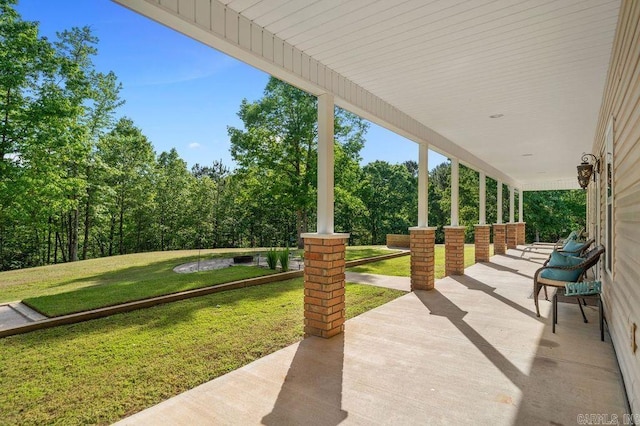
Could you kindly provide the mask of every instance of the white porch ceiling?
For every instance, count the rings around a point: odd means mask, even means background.
[[[202,28],[198,13],[210,13],[209,28],[215,35],[215,13],[234,11],[240,20],[231,30],[240,32],[235,41],[241,45],[243,21],[249,21],[251,40],[256,39],[256,30],[284,42],[284,46],[300,52],[304,62],[307,56],[339,77],[344,77],[345,85],[361,88],[383,101],[386,109],[405,114],[432,132],[414,132],[407,126],[409,137],[419,142],[424,141],[443,154],[459,156],[463,163],[526,189],[550,189],[576,187],[576,168],[582,152],[588,152],[592,145],[617,22],[619,0],[306,0],[189,0],[115,0],[274,74],[270,64],[263,66],[190,29],[149,11],[149,6],[172,12]],[[398,126],[372,111],[366,117],[395,130]],[[229,20],[226,16],[223,41],[229,42]],[[260,55],[265,57],[264,46],[260,46]],[[293,78],[292,83],[305,86]],[[472,155],[461,155],[461,149]],[[489,118],[502,113],[502,118]],[[274,47],[273,62],[277,53]]]

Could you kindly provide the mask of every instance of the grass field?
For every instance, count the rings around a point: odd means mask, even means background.
[[[132,268],[131,270],[118,270],[103,274],[100,278],[96,278],[100,283],[90,287],[85,287],[67,292],[24,299],[23,302],[37,311],[49,317],[59,316],[153,297],[245,279],[268,275],[274,273],[271,269],[246,266],[236,266],[217,270],[180,274],[172,272],[174,261],[166,261],[143,267]]]
[[[199,250],[182,250],[177,251],[151,252],[109,257],[19,270],[0,272],[0,302],[5,302],[21,300],[32,297],[68,292],[79,288],[97,286],[115,282],[119,279],[117,271],[134,274],[146,267],[153,267],[163,264],[176,266],[183,263],[198,260]],[[213,250],[201,250],[200,257],[205,258],[235,254],[240,252],[259,251],[258,249],[217,249]]]
[[[171,271],[177,265],[215,256],[220,257],[247,252],[247,249],[203,250],[198,257],[198,251],[180,251],[144,253],[120,256],[0,273],[0,302],[5,301],[23,300],[29,306],[50,317],[58,316],[157,296],[270,274],[269,269],[239,266],[213,271],[206,271],[187,274],[176,274]],[[379,247],[348,247],[346,255],[349,260],[395,252]]]
[[[303,322],[303,280],[295,279],[270,284],[214,294],[86,322],[0,339],[0,376],[3,382],[0,397],[0,424],[108,424],[228,372],[301,339]],[[36,296],[32,300],[48,300],[49,309],[70,309],[68,299],[83,301],[81,295],[88,295],[88,300],[112,300],[126,294],[148,295],[152,292],[159,294],[239,279],[251,274],[270,273],[264,269],[241,267],[189,274],[172,273],[174,266],[198,259],[198,251],[174,252],[146,253],[0,273],[0,300],[14,300]],[[351,318],[400,296],[404,292],[388,289],[349,283],[346,288],[346,316]],[[351,268],[352,271],[404,276],[410,275],[410,260],[408,256]],[[346,256],[348,260],[394,252],[381,247],[349,247]],[[436,278],[444,275],[444,246],[436,246]],[[473,245],[465,246],[465,266],[473,264],[474,255]],[[201,253],[203,257],[228,255],[239,250],[219,251],[208,250]]]
[[[347,261],[371,257],[388,254],[397,253],[399,250],[391,250],[386,248],[386,246],[356,246],[352,247],[348,247],[345,254],[345,258]]]
[[[86,322],[0,339],[0,376],[3,382],[0,397],[0,424],[108,424],[228,372],[301,339],[303,320],[303,279],[291,280],[210,295]],[[346,288],[346,315],[350,318],[400,296],[404,292],[369,286],[348,284]]]
[[[367,264],[355,267],[349,268],[348,271],[354,272],[410,277],[410,257],[406,256]],[[436,245],[435,250],[435,279],[444,278],[444,258],[445,252],[444,245]],[[464,260],[465,268],[475,263],[475,248],[473,244],[466,244],[464,252]],[[493,256],[493,245],[490,249]]]

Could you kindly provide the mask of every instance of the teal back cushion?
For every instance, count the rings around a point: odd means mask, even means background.
[[[582,272],[582,268],[574,270],[566,270],[550,268],[551,269],[545,269],[540,273],[540,277],[553,280],[571,282],[575,282]],[[577,257],[565,255],[556,251],[553,251],[547,266],[573,267],[581,263],[584,259]]]
[[[578,242],[574,240],[569,240],[564,245],[562,250],[566,252],[576,253],[582,250],[582,249],[585,245],[585,243]]]

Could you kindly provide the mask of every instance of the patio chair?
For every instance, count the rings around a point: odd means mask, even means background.
[[[570,241],[576,241],[583,234],[584,230],[578,231],[573,231],[565,238],[559,240],[555,242],[534,242],[528,245],[523,249],[521,253],[522,258],[526,252],[531,252],[538,249],[551,250],[556,250],[561,247],[562,247]]]
[[[550,260],[553,252],[560,253],[566,256],[583,257],[590,247],[595,241],[595,239],[590,239],[586,241],[577,241],[570,238],[565,244],[554,248],[550,254],[548,259],[544,262],[543,266],[546,266]]]
[[[582,242],[570,240],[560,248],[557,248],[556,251],[566,255],[574,256],[583,257],[588,250],[591,245],[596,241],[593,238],[586,241]],[[548,261],[544,263],[546,264]]]
[[[534,242],[530,245],[537,246],[550,246],[555,247],[559,245],[563,245],[570,240],[577,240],[583,235],[584,229],[579,230],[581,231],[572,231],[566,238],[562,238],[554,242]]]
[[[600,245],[584,253],[582,257],[567,256],[559,252],[554,251],[544,265],[535,272],[534,277],[533,294],[537,317],[540,317],[538,296],[541,288],[545,288],[545,299],[548,300],[547,290],[547,286],[564,289],[567,283],[585,281],[587,271],[599,262],[600,257],[605,251],[604,246]]]

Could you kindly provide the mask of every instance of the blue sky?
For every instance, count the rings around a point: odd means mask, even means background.
[[[100,72],[114,71],[123,85],[121,96],[126,102],[116,116],[129,116],[152,142],[158,153],[175,147],[181,156],[191,166],[196,163],[206,165],[215,160],[221,160],[228,166],[234,166],[230,154],[227,126],[243,127],[236,114],[243,98],[253,101],[260,98],[269,76],[262,72],[108,0],[19,0],[17,8],[23,19],[40,22],[40,34],[55,39],[55,33],[76,26],[89,26],[100,41],[98,46],[99,54],[93,61]],[[364,164],[377,160],[397,163],[418,158],[418,145],[372,123],[361,154]],[[441,155],[430,151],[429,169],[445,160]]]

